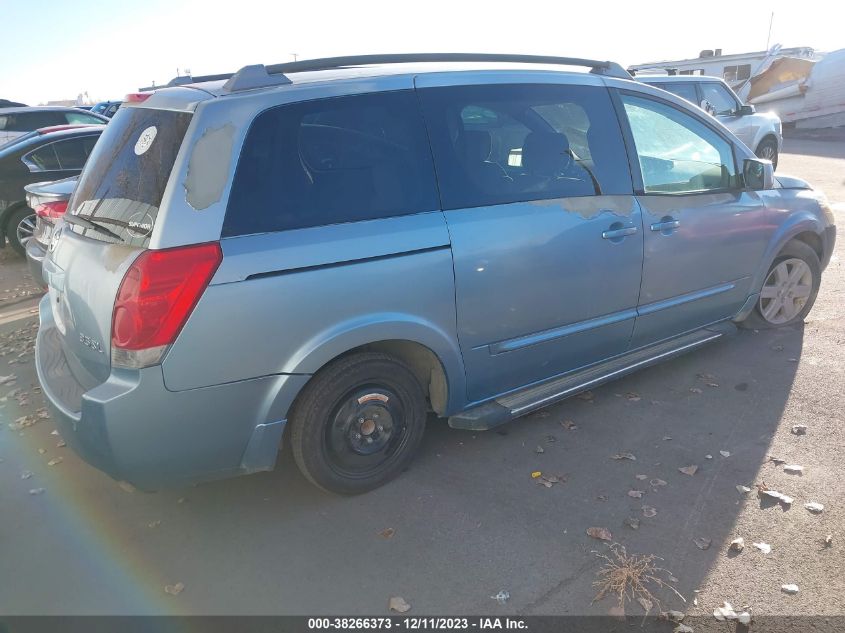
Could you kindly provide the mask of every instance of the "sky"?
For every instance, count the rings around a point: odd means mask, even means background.
[[[186,68],[196,75],[232,72],[245,65],[340,55],[399,52],[488,52],[556,55],[614,60],[626,66],[650,61],[696,57],[701,49],[722,48],[724,55],[765,49],[771,15],[774,11],[770,44],[809,46],[825,52],[845,47],[845,4],[839,0],[760,0],[708,1],[698,0],[606,2],[601,0],[541,2],[533,0],[438,0],[377,2],[373,0],[268,1],[238,0],[224,3],[207,0],[83,0],[0,0],[0,32],[4,41],[0,58],[0,97],[35,105],[49,100],[72,99],[86,91],[91,100],[119,99],[142,86],[165,83]]]

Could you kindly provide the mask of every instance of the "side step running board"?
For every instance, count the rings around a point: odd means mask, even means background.
[[[519,417],[640,369],[692,350],[736,331],[736,326],[727,322],[718,324],[614,358],[575,373],[571,373],[531,387],[499,397],[495,400],[462,412],[449,418],[449,424],[452,428],[471,430],[488,430]]]

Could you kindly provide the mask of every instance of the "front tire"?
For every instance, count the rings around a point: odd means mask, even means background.
[[[765,138],[759,145],[755,153],[760,158],[772,161],[773,169],[777,168],[779,154],[778,151],[778,144],[773,138]]]
[[[33,237],[35,229],[36,220],[36,216],[33,210],[27,207],[23,207],[11,214],[6,227],[6,235],[9,243],[16,252],[21,256],[25,256],[25,242]]]
[[[798,240],[792,240],[786,244],[775,260],[767,273],[755,308],[741,324],[745,328],[764,329],[787,326],[803,321],[812,308],[817,295],[821,279],[821,268],[818,256],[810,246]]]
[[[413,372],[403,363],[385,354],[365,352],[340,358],[319,371],[304,388],[293,407],[290,418],[290,439],[294,458],[300,470],[314,484],[328,491],[343,494],[358,494],[377,488],[397,476],[411,461],[422,439],[426,417],[425,395]]]

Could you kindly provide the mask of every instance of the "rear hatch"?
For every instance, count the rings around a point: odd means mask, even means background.
[[[121,281],[133,261],[148,247],[167,183],[191,118],[191,113],[140,107],[127,107],[119,110],[106,128],[88,159],[72,197],[64,221],[55,229],[43,267],[48,286],[54,320],[62,338],[65,355],[77,380],[87,390],[105,381],[110,373],[112,312]]]

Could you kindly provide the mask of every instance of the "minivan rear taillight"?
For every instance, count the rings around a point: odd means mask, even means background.
[[[68,205],[68,200],[62,200],[60,201],[53,201],[42,203],[37,205],[34,210],[38,217],[56,219],[62,217],[66,212]]]
[[[112,363],[117,366],[137,368],[159,363],[168,346],[174,342],[213,276],[222,260],[222,252],[218,242],[204,244],[143,252],[128,269],[121,283],[114,305],[112,321]]]

